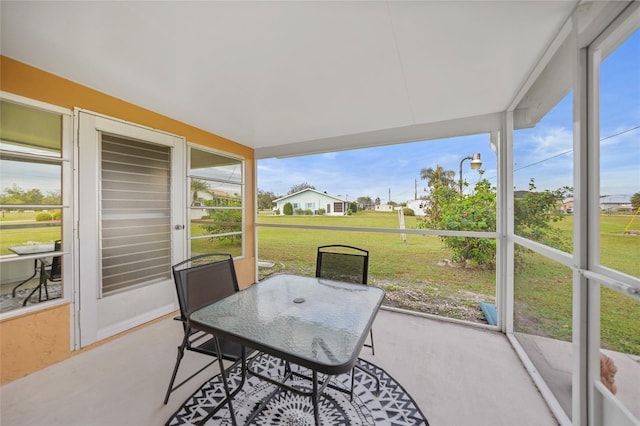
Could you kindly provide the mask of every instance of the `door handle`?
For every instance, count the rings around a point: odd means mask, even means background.
[[[185,225],[180,225],[178,224],[174,226],[174,229],[177,230],[181,230],[185,228]]]

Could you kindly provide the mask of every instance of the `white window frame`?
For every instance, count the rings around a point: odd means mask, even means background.
[[[0,90],[0,99],[27,107],[61,115],[62,123],[61,157],[57,158],[47,157],[47,161],[58,160],[61,166],[61,194],[62,198],[60,207],[63,213],[61,226],[62,249],[61,261],[62,273],[62,297],[57,299],[42,302],[20,308],[0,314],[0,320],[14,317],[68,303],[73,303],[73,293],[75,272],[73,259],[74,237],[75,233],[74,222],[75,213],[73,204],[75,181],[74,177],[73,128],[73,114],[71,110],[54,105],[6,92]],[[8,257],[0,258],[0,263],[7,263],[45,257],[41,255],[28,255],[19,257]]]
[[[241,256],[232,256],[236,259],[241,259],[245,257],[246,253],[246,204],[247,206],[246,181],[245,177],[246,171],[246,160],[244,157],[232,154],[228,152],[212,148],[193,142],[188,141],[186,156],[187,166],[185,170],[186,174],[185,183],[186,187],[185,194],[190,194],[191,178],[191,148],[240,161],[242,168],[241,181],[239,182],[210,179],[214,181],[233,184],[241,187],[242,197],[242,207],[241,205],[242,216],[241,231],[232,233],[215,235],[215,236],[236,235],[241,235]],[[210,235],[192,237],[191,230],[190,212],[195,208],[206,209],[202,206],[191,206],[190,201],[187,196],[186,205],[186,219],[187,226],[186,233],[187,243],[186,241],[187,257],[191,257],[191,241],[211,237]]]

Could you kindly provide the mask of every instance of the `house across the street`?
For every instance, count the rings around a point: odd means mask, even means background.
[[[315,215],[319,214],[332,215],[345,215],[350,206],[347,200],[308,188],[274,200],[276,204],[275,211],[282,216],[284,213],[284,204],[291,203],[295,215],[300,210],[305,211],[309,210]]]
[[[630,212],[634,210],[631,201],[631,195],[609,195],[607,196],[602,196],[600,199],[600,206],[601,210],[608,213],[621,212]]]

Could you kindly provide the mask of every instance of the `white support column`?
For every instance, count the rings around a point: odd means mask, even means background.
[[[578,49],[576,44],[574,63],[574,95],[573,99],[574,133],[574,204],[573,255],[574,264],[573,273],[573,339],[572,406],[572,418],[573,424],[587,426],[589,422],[589,409],[591,397],[589,371],[590,324],[594,319],[589,316],[590,293],[587,281],[578,271],[587,268],[588,264],[589,251],[592,246],[589,241],[588,226],[589,211],[588,206],[589,190],[588,177],[589,145],[590,130],[588,126],[589,78],[588,73],[586,49]],[[572,37],[576,38],[575,31]]]
[[[514,264],[515,256],[513,239],[514,231],[513,161],[513,132],[514,128],[513,111],[506,111],[503,117],[503,122],[498,152],[498,213],[499,217],[498,224],[498,249],[500,272],[498,286],[501,316],[500,315],[502,332],[513,333],[514,329]]]

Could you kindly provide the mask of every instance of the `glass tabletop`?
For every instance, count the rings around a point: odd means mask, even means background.
[[[359,284],[349,284],[322,279],[289,275],[276,275],[237,293],[192,313],[190,319],[193,325],[220,336],[327,374],[339,374],[350,370],[355,362],[384,296],[383,289]]]
[[[9,246],[9,250],[19,255],[25,255],[34,254],[47,253],[55,251],[54,243],[43,243],[41,244],[33,244],[10,247]]]

